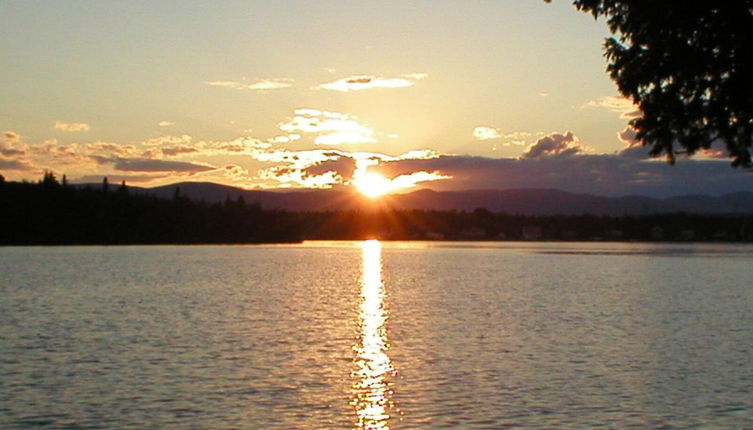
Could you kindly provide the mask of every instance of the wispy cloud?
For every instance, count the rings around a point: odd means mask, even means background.
[[[388,176],[374,168],[377,173],[367,172],[361,174],[355,175],[352,181],[353,185],[360,187],[363,186],[367,189],[376,182],[383,193],[391,193],[399,191],[406,191],[422,183],[443,180],[452,178],[452,176],[442,174],[437,171],[418,171],[407,174],[403,174],[392,177]]]
[[[374,130],[359,123],[355,116],[334,112],[323,111],[315,109],[297,109],[292,118],[285,122],[278,124],[279,129],[293,135],[300,133],[316,135],[313,142],[318,145],[331,145],[369,143],[376,143]]]
[[[166,121],[161,121],[156,124],[161,127],[166,127],[173,126],[175,123],[171,121],[168,121],[164,120]]]
[[[584,108],[592,107],[608,109],[613,112],[620,113],[620,118],[629,119],[641,116],[641,112],[635,104],[627,98],[619,96],[604,96],[597,99],[589,101],[582,106]]]
[[[322,89],[343,92],[364,90],[378,88],[403,88],[415,85],[416,81],[426,78],[428,75],[424,73],[412,73],[402,75],[398,77],[382,77],[371,75],[355,75],[347,77],[331,82],[319,85],[314,89]]]
[[[143,159],[115,159],[114,164],[115,170],[126,171],[149,172],[200,172],[217,169],[216,167],[206,164],[184,162],[165,160]]]
[[[288,88],[294,85],[294,80],[286,78],[275,78],[271,79],[264,79],[251,83],[245,83],[234,81],[205,81],[206,85],[229,88],[237,90],[248,90],[252,91],[269,90]]]
[[[55,129],[64,131],[69,132],[85,132],[90,130],[90,125],[86,123],[78,122],[71,123],[58,120],[59,121],[55,121],[54,126]]]

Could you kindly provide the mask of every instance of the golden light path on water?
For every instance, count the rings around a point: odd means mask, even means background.
[[[393,402],[389,378],[395,372],[387,352],[389,346],[386,327],[388,315],[384,305],[385,292],[381,274],[381,243],[376,240],[369,240],[362,243],[362,257],[361,302],[359,316],[359,342],[355,347],[356,355],[355,359],[356,369],[353,374],[354,378],[352,404],[355,408],[357,417],[355,429],[389,429],[390,411],[396,407]]]

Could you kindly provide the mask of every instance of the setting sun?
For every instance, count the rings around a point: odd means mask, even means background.
[[[395,187],[391,180],[378,173],[367,173],[353,181],[359,191],[366,196],[373,198],[379,197],[393,191]]]

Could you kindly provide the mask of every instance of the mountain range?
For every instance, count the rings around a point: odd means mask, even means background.
[[[247,190],[214,183],[185,182],[153,188],[128,187],[135,192],[142,192],[165,198],[172,198],[177,193],[197,201],[203,200],[210,203],[242,197],[245,202],[259,204],[265,209],[283,209],[293,211],[314,211],[359,210],[382,207],[398,209],[447,210],[470,211],[481,208],[498,213],[529,215],[578,215],[585,214],[619,216],[681,212],[711,214],[734,213],[753,213],[753,192],[737,192],[716,197],[705,195],[688,195],[663,198],[640,196],[608,197],[574,193],[553,189],[471,190],[463,191],[434,191],[426,189],[400,194],[387,195],[376,199],[370,199],[349,189],[286,191],[271,191]]]

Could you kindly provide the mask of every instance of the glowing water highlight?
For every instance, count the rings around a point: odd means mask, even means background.
[[[355,359],[356,369],[353,374],[354,379],[352,404],[355,408],[357,417],[355,428],[362,429],[389,429],[390,411],[395,409],[389,379],[395,372],[387,352],[389,348],[386,325],[389,316],[384,304],[385,291],[381,276],[382,267],[381,260],[381,245],[379,241],[369,240],[362,244],[362,259],[363,263],[361,283],[361,302],[359,316],[359,341],[354,347],[356,354]]]

